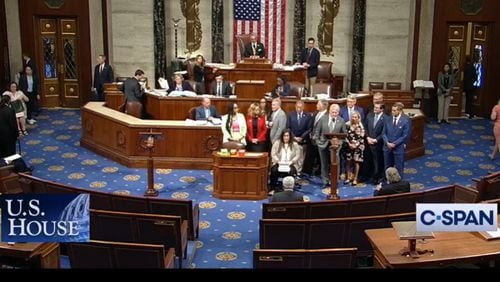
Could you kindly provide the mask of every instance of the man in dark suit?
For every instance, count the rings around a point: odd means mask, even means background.
[[[403,113],[404,104],[397,102],[392,107],[392,118],[387,118],[384,125],[383,134],[383,145],[385,170],[390,167],[395,167],[399,172],[401,176],[404,172],[404,156],[406,147],[409,141],[411,130],[411,119]]]
[[[475,88],[474,84],[477,79],[477,73],[476,69],[472,63],[470,56],[466,56],[466,64],[464,70],[463,86],[463,90],[466,95],[466,113],[471,120],[474,116],[473,109],[473,104],[475,93]]]
[[[350,121],[351,114],[353,111],[357,111],[360,115],[362,123],[363,122],[365,118],[364,111],[362,107],[356,106],[357,98],[353,95],[349,95],[346,100],[346,106],[341,108],[340,112],[340,116],[347,122]]]
[[[10,102],[10,96],[6,95],[2,95],[0,102],[0,158],[4,158],[12,155],[16,153],[16,143],[19,133],[17,122],[14,110],[9,106]]]
[[[374,111],[369,113],[366,119],[367,139],[368,146],[371,154],[372,166],[366,169],[374,174],[370,175],[367,175],[367,177],[371,177],[374,184],[378,184],[384,177],[383,173],[384,169],[383,144],[383,138],[382,138],[385,121],[389,117],[384,114],[384,110],[385,108],[384,104],[375,104],[373,109]]]
[[[400,175],[397,169],[393,167],[389,167],[386,171],[387,182],[378,184],[374,192],[374,196],[378,196],[410,192],[410,183],[402,180]]]
[[[112,67],[108,64],[106,64],[106,57],[103,55],[99,55],[96,60],[97,62],[94,69],[94,73],[93,90],[96,92],[98,101],[105,101],[104,92],[104,83],[109,83],[113,82],[113,71]]]
[[[140,82],[144,77],[144,73],[141,69],[137,69],[133,78],[127,78],[124,82],[123,89],[125,96],[125,103],[132,102],[138,102],[142,104],[144,103],[144,91],[145,87],[142,83],[141,85]],[[141,116],[144,117],[144,111],[143,109]]]
[[[233,94],[232,93],[232,89],[228,82],[223,80],[225,79],[224,78],[222,74],[220,74],[216,76],[216,80],[212,82],[211,87],[211,94],[215,96],[222,97],[228,97]]]
[[[29,99],[27,107],[27,121],[30,125],[36,123],[34,116],[39,112],[38,102],[40,97],[38,91],[39,85],[38,76],[34,75],[32,70],[30,66],[26,66],[24,72],[21,76],[19,80],[19,88]]]
[[[204,120],[211,121],[215,118],[220,118],[220,114],[217,111],[215,107],[211,105],[211,101],[209,98],[205,97],[202,100],[202,105],[196,108],[196,120]]]
[[[309,98],[314,94],[312,85],[316,84],[316,79],[318,72],[318,67],[320,60],[320,53],[315,47],[315,39],[311,37],[308,40],[308,47],[303,50],[300,57],[300,62],[307,70],[307,78],[305,87],[306,87]]]
[[[302,193],[294,191],[295,180],[292,176],[288,176],[283,178],[283,189],[284,191],[273,194],[272,198],[271,198],[270,202],[295,202],[299,201],[300,202],[304,201],[304,196]]]
[[[330,170],[330,151],[331,141],[323,134],[334,133],[347,133],[346,125],[344,121],[339,114],[340,108],[338,104],[331,104],[329,111],[329,115],[324,115],[318,123],[316,130],[313,135],[313,138],[316,142],[318,149],[320,157],[321,165],[321,175],[323,180],[324,188],[328,187],[330,184],[330,176],[329,178]]]
[[[312,115],[309,113],[304,112],[304,102],[299,99],[296,103],[295,108],[296,110],[289,113],[287,120],[287,127],[290,128],[292,135],[294,139],[302,148],[302,152],[298,162],[297,173],[300,174],[302,170],[304,161],[306,155],[308,144],[310,143],[311,123]]]
[[[265,57],[265,48],[263,44],[259,42],[257,42],[257,39],[255,35],[250,35],[250,40],[251,42],[245,46],[245,51],[243,55],[243,57],[248,58],[261,58]]]
[[[23,53],[24,66],[23,66],[25,71],[25,67],[28,66],[32,69],[34,75],[38,75],[38,69],[36,67],[35,62],[31,59],[29,55],[25,53]]]

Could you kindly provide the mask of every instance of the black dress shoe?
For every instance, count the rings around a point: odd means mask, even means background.
[[[443,121],[447,124],[452,124],[447,120]]]

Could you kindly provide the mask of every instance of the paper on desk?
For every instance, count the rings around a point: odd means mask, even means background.
[[[4,159],[7,163],[11,163],[14,160],[21,158],[21,155],[17,154],[16,154],[9,156],[4,158]]]
[[[162,77],[161,76],[158,80],[158,82],[161,88],[164,89],[169,89],[169,85],[167,80]]]

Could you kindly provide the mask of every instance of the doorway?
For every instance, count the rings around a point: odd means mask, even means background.
[[[76,18],[68,18],[60,17],[54,18],[42,17],[36,19],[35,34],[35,51],[37,54],[37,64],[41,87],[42,99],[44,106],[49,107],[80,107],[80,99],[79,62],[78,23]]]
[[[464,115],[465,105],[465,96],[463,92],[463,72],[465,65],[466,57],[470,56],[475,67],[478,75],[477,79],[474,84],[476,87],[476,96],[481,97],[485,95],[483,85],[485,79],[487,67],[486,63],[488,54],[488,24],[473,22],[463,22],[459,23],[448,23],[447,62],[451,63],[452,71],[457,71],[457,82],[452,91],[452,100],[449,113],[449,117],[460,117]],[[478,108],[480,105],[480,100],[476,99],[473,104],[474,112],[478,114]]]

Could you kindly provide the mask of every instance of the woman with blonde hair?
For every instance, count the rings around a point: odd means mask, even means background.
[[[246,136],[247,146],[247,150],[251,152],[266,152],[267,133],[266,118],[263,114],[262,116],[260,107],[258,103],[252,103],[249,108],[246,120],[247,126],[247,132]]]
[[[347,178],[344,183],[351,183],[352,186],[356,186],[357,184],[360,165],[363,161],[364,158],[363,153],[365,146],[364,139],[365,141],[365,131],[363,125],[361,121],[361,114],[357,111],[353,111],[351,114],[351,120],[346,123],[347,129],[347,133],[345,153],[346,167],[347,174]]]
[[[494,122],[494,127],[495,145],[492,153],[490,156],[491,160],[495,159],[497,153],[500,152],[500,98],[497,103],[498,104],[493,107],[491,114],[491,118]]]

